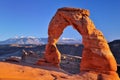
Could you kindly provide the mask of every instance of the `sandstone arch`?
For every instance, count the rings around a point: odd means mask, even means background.
[[[117,68],[117,65],[115,60],[110,50],[106,40],[103,35],[102,32],[96,29],[92,21],[90,20],[89,15],[89,11],[84,9],[70,8],[59,8],[54,17],[52,19],[49,25],[48,32],[48,43],[46,47],[45,57],[45,61],[48,63],[50,63],[55,66],[59,66],[60,60],[60,53],[57,48],[56,45],[57,42],[64,29],[69,25],[72,25],[74,29],[75,29],[79,32],[82,37],[82,41],[84,46],[84,49],[82,55],[82,59],[80,67],[81,72],[82,71],[95,71],[104,73],[105,72],[116,72]],[[39,62],[38,63],[39,65]]]

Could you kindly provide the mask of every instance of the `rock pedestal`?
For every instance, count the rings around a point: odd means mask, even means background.
[[[55,66],[59,66],[60,60],[60,53],[57,48],[56,45],[56,44],[59,39],[59,38],[63,32],[63,31],[67,26],[72,25],[74,29],[78,31],[81,34],[82,38],[82,42],[84,46],[83,52],[82,55],[82,60],[80,64],[80,68],[81,72],[87,72],[91,71],[95,72],[100,75],[101,74],[101,76],[98,76],[102,78],[98,80],[108,80],[108,78],[106,78],[105,79],[103,74],[107,74],[107,77],[108,77],[112,78],[109,80],[113,80],[114,77],[114,80],[119,80],[118,76],[116,72],[117,68],[117,65],[115,59],[112,54],[106,40],[103,35],[102,32],[96,29],[93,23],[90,19],[89,16],[90,14],[88,10],[75,8],[59,8],[55,15],[52,19],[49,25],[48,32],[48,43],[46,47],[45,58],[44,56],[45,63],[49,63]],[[41,64],[41,61],[38,61],[38,64]],[[43,62],[42,63],[43,65]]]

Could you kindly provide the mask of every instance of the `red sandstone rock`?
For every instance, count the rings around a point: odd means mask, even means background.
[[[63,32],[63,31],[68,25],[72,25],[74,29],[75,29],[81,34],[83,41],[84,48],[83,51],[82,56],[82,60],[80,66],[81,73],[82,72],[86,72],[91,71],[96,72],[101,76],[99,80],[117,80],[119,79],[117,73],[116,74],[117,66],[115,59],[112,54],[110,50],[106,40],[103,35],[102,32],[96,29],[92,21],[90,20],[89,15],[89,11],[84,9],[68,8],[61,8],[60,10],[59,8],[55,15],[52,19],[49,25],[48,34],[48,43],[46,47],[45,60],[45,62],[50,63],[56,66],[57,65],[59,65],[60,61],[60,53],[57,48],[56,45],[56,44],[59,39],[59,38]],[[106,74],[107,76],[107,77],[105,76]],[[38,64],[40,63],[39,61]]]

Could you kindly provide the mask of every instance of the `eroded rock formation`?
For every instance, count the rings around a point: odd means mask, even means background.
[[[59,66],[61,56],[59,51],[58,50],[56,46],[56,44],[59,39],[59,38],[63,32],[63,31],[67,26],[72,25],[74,29],[78,31],[82,37],[82,40],[84,47],[82,55],[82,60],[80,66],[81,73],[82,72],[91,71],[106,74],[111,74],[111,77],[109,76],[111,78],[110,80],[118,80],[118,75],[116,74],[117,66],[115,59],[112,54],[110,50],[106,40],[103,35],[102,32],[96,29],[93,23],[89,17],[89,11],[84,9],[70,8],[59,8],[54,17],[52,19],[49,25],[48,34],[48,43],[46,47],[46,49],[44,61],[47,63],[49,63],[55,66]],[[99,80],[108,80],[110,79],[104,77]],[[40,62],[39,60],[37,64],[41,64],[41,60]]]

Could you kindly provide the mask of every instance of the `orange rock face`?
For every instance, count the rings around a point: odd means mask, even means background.
[[[106,40],[103,35],[102,32],[96,29],[93,23],[89,17],[89,11],[84,9],[70,8],[59,8],[54,17],[52,19],[49,25],[48,34],[48,43],[46,47],[45,58],[45,62],[50,63],[55,66],[59,66],[59,64],[61,59],[60,53],[57,48],[56,45],[56,44],[59,39],[59,38],[63,32],[63,31],[67,26],[72,25],[74,29],[75,29],[81,34],[82,38],[82,40],[84,47],[82,55],[82,60],[80,66],[80,68],[81,72],[88,71],[93,71],[108,74],[112,73],[112,75],[116,75],[117,65],[115,59],[112,54]],[[38,64],[42,63],[39,60]],[[114,79],[117,80],[118,80],[118,78]],[[103,80],[102,78],[101,80]]]

